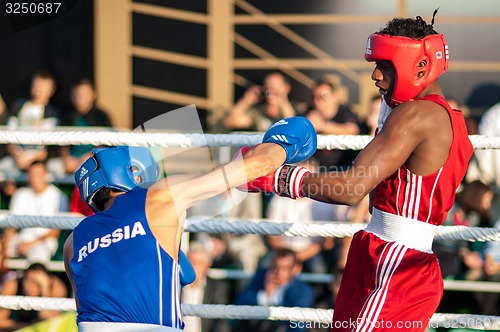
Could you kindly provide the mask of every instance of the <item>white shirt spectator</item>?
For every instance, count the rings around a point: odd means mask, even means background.
[[[486,150],[476,150],[475,153],[478,163],[479,171],[477,175],[479,180],[481,180],[483,183],[496,185],[497,188],[500,188],[500,150],[488,149]],[[478,129],[478,134],[493,137],[500,137],[500,103],[498,103],[485,112],[481,118]]]
[[[61,212],[68,211],[68,199],[63,192],[52,184],[47,184],[47,186],[43,191],[38,193],[31,187],[19,188],[12,197],[10,205],[10,210],[12,214],[33,215],[52,215]],[[8,257],[14,257],[23,256],[31,262],[40,262],[45,263],[49,261],[58,248],[58,239],[54,236],[48,236],[55,231],[47,228],[36,227],[34,228],[25,228],[20,230],[11,236],[8,242]],[[31,244],[25,253],[19,253],[19,246],[22,244]]]
[[[306,198],[295,200],[275,195],[270,200],[266,216],[274,221],[288,223],[309,223],[313,221],[312,210],[313,200]],[[319,239],[312,237],[304,237],[300,236],[286,237],[282,236],[282,241],[283,247],[298,252],[305,250],[313,243]]]

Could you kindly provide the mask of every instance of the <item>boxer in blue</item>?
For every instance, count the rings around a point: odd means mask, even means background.
[[[80,331],[182,331],[184,325],[181,319],[180,296],[181,285],[194,281],[195,275],[188,261],[180,252],[180,241],[187,209],[197,203],[272,172],[285,163],[294,163],[309,158],[316,150],[316,134],[311,123],[303,117],[295,117],[277,121],[264,136],[263,142],[237,159],[206,174],[195,177],[170,176],[166,179],[157,181],[159,170],[156,162],[146,147],[112,147],[93,150],[93,155],[75,172],[75,180],[82,198],[97,213],[82,221],[68,238],[64,247],[65,268],[73,288],[77,309],[77,322]]]

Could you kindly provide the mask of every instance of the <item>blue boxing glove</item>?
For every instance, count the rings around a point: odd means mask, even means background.
[[[180,279],[181,287],[183,287],[194,282],[196,278],[196,273],[191,263],[183,251],[179,251],[179,255],[180,275]]]
[[[306,117],[299,116],[283,119],[273,124],[264,135],[263,139],[263,143],[275,143],[280,145],[286,150],[286,158],[285,163],[297,163],[307,159],[313,155],[317,147],[317,134],[311,122]]]

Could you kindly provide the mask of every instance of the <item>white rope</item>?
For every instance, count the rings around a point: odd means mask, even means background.
[[[233,305],[182,304],[182,314],[185,316],[194,316],[204,318],[265,320],[282,321],[309,322],[329,323],[333,316],[333,309],[321,309],[290,307],[241,306]],[[0,296],[0,307],[12,310],[37,310],[76,311],[74,299],[64,298],[31,297],[21,296]],[[433,315],[429,325],[433,327],[446,327],[453,323],[461,322],[470,328],[486,330],[493,330],[500,329],[500,317],[496,316],[476,315],[450,314],[437,313]]]
[[[330,322],[333,316],[333,309],[320,309],[293,307],[275,307],[259,306],[237,305],[206,305],[182,304],[182,314],[186,316],[194,316],[202,318],[238,319],[241,320],[280,320],[313,321]]]
[[[121,132],[95,131],[25,131],[13,130],[11,131],[0,131],[0,143],[27,144],[58,145],[82,145],[89,144],[97,146],[102,145],[154,146],[175,147],[186,148],[200,146],[209,146],[213,147],[222,146],[231,146],[256,145],[262,141],[263,134],[189,134],[155,133]]]
[[[317,149],[332,150],[332,149],[347,150],[361,150],[372,140],[372,136],[362,135],[318,135],[317,139],[318,143]]]
[[[236,147],[247,145],[254,146],[262,141],[263,133],[247,134],[236,133],[228,134],[190,134],[156,133],[120,132],[106,131],[65,131],[61,130],[45,131],[0,130],[0,145],[9,143],[18,144],[65,145],[82,145],[89,144],[97,146],[104,145],[156,146],[186,148],[200,146],[221,147],[225,146]],[[345,150],[349,149],[362,150],[373,137],[364,135],[318,135],[318,149],[338,149]],[[470,139],[475,149],[500,149],[500,138],[477,135],[471,135]]]
[[[444,280],[444,289],[447,291],[481,292],[492,293],[500,293],[500,282],[484,281],[475,281],[453,280]],[[209,278],[217,280],[248,280],[252,278],[254,274],[241,270],[210,268],[207,273]],[[321,274],[317,273],[309,273],[303,272],[298,275],[298,280],[308,283],[316,283],[327,284],[333,282],[334,276],[330,273]]]
[[[201,217],[186,219],[185,231],[193,232],[247,234],[274,235],[320,237],[336,237],[340,238],[351,236],[358,231],[365,228],[367,224],[353,224],[346,222],[331,222],[297,223],[279,222],[266,219],[256,220],[243,220],[205,219]],[[64,215],[52,216],[36,216],[5,214],[0,214],[0,228],[17,228],[42,227],[60,229],[72,229],[84,218]],[[500,229],[458,226],[439,226],[435,238],[447,240],[485,241],[500,241]]]
[[[75,300],[68,298],[61,298],[39,297],[17,296],[0,296],[0,307],[3,308],[13,310],[33,310],[40,311],[44,310],[67,311],[75,311],[76,309]]]
[[[464,240],[473,242],[476,241],[482,242],[489,241],[500,241],[500,228],[485,228],[477,227],[455,226],[439,226],[436,235],[435,239],[450,240]]]
[[[57,215],[51,216],[23,215],[8,214],[8,210],[5,210],[0,213],[0,228],[8,228],[10,227],[19,229],[31,227],[41,227],[68,230],[73,230],[83,218],[80,216],[76,217],[75,214],[67,213],[61,213]]]
[[[500,293],[500,282],[484,281],[476,281],[454,280],[444,280],[444,289],[448,291],[454,291],[475,292],[498,293]]]
[[[317,221],[313,223],[295,223],[281,222],[263,219],[261,220],[231,220],[215,219],[189,218],[186,222],[185,231],[191,232],[224,233],[247,234],[274,235],[320,237],[336,237],[341,238],[351,236],[358,231],[365,228],[367,224],[354,224],[346,222],[339,222]],[[487,241],[500,241],[500,229],[458,226],[439,226],[435,238],[446,240]]]
[[[470,139],[475,149],[500,149],[500,137],[490,137],[482,135],[469,135]]]
[[[500,282],[484,281],[444,280],[444,290],[449,291],[479,292],[494,293],[500,293]],[[210,268],[207,273],[208,277],[215,280],[248,280],[252,278],[254,274],[241,270],[224,269],[214,268]],[[333,282],[333,275],[328,273],[323,274],[302,272],[298,276],[299,280],[307,283],[320,284],[327,284]],[[6,267],[15,270],[24,270],[28,268],[30,264],[30,262],[24,259],[7,259],[5,263]],[[50,271],[64,272],[64,261],[50,261],[45,264]]]
[[[335,222],[325,222],[317,221],[313,223],[295,223],[274,221],[266,219],[254,220],[242,220],[234,219],[230,220],[218,219],[205,219],[201,217],[187,219],[185,230],[189,232],[223,233],[244,234],[276,235],[295,236],[343,237],[351,236],[357,231],[365,228],[366,224],[355,224]]]

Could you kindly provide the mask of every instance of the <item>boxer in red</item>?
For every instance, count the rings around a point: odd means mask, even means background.
[[[252,190],[264,190],[271,187],[274,193],[292,198],[308,197],[325,202],[353,205],[372,192],[372,218],[367,228],[354,235],[334,309],[332,331],[424,331],[442,298],[443,283],[438,262],[431,248],[436,226],[442,223],[453,203],[456,189],[464,177],[473,149],[468,137],[462,112],[451,108],[446,101],[437,78],[447,70],[449,57],[448,48],[443,35],[433,29],[434,17],[429,25],[420,17],[412,19],[397,18],[390,21],[384,29],[369,36],[365,53],[365,59],[376,64],[371,76],[384,99],[377,135],[358,156],[350,170],[339,172],[311,173],[301,167],[286,165],[267,178],[269,186],[261,179],[246,185]]]

